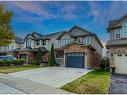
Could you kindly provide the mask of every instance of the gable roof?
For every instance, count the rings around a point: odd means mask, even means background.
[[[15,39],[15,43],[16,43],[20,44],[24,42],[23,38],[17,37]]]
[[[35,32],[33,32],[32,35],[34,38],[38,38],[44,36],[42,34]]]
[[[75,26],[71,28],[68,32],[75,36],[80,36],[85,35],[83,36],[88,35],[93,35],[95,33],[90,32],[85,29],[82,28],[78,26]],[[74,29],[76,29],[80,30],[80,32],[74,31]]]
[[[64,32],[60,34],[57,38],[58,39],[60,39],[63,35],[67,33],[68,34],[71,36],[75,36],[74,35],[66,31],[64,31]]]
[[[41,39],[48,40],[55,36],[56,35],[58,35],[57,39],[60,39],[62,36],[63,35],[66,33],[73,37],[81,37],[90,36],[94,36],[97,40],[98,42],[101,46],[103,49],[103,44],[102,46],[101,42],[95,33],[89,32],[89,31],[78,26],[76,26],[72,27],[69,31],[64,31],[53,33],[48,34],[44,35],[41,34],[36,32],[28,33],[24,39],[25,40],[28,36],[32,36],[32,39],[37,40]],[[76,29],[80,30],[80,32],[75,30]]]
[[[57,39],[60,39],[62,36],[63,35],[66,33],[70,35],[72,37],[81,37],[90,36],[94,36],[95,38],[95,40],[96,38],[98,42],[103,49],[103,46],[97,35],[95,33],[89,32],[89,31],[78,26],[75,26],[73,27],[68,31],[63,32],[60,36],[59,35]],[[74,31],[74,29],[77,29],[81,31],[81,33],[77,32],[79,31]]]
[[[56,35],[62,34],[64,31],[59,32],[53,33],[52,33],[44,35],[43,35],[41,39],[49,40],[50,39]]]
[[[93,33],[88,31],[78,26],[75,26],[73,27],[68,31],[63,32],[57,39],[59,39],[66,33],[70,35],[72,37],[76,37],[87,36],[91,36],[95,34]],[[74,29],[78,29],[78,31],[75,30],[74,32]],[[80,33],[79,31],[80,29]]]
[[[115,25],[119,23],[121,21],[127,17],[127,14],[125,14],[125,15],[118,19],[109,21],[109,24],[107,29],[108,31],[113,28],[115,28]]]
[[[31,32],[33,33],[28,33],[25,37],[24,39],[27,39],[28,36],[32,36],[33,39],[37,39],[42,37],[43,35],[39,33],[35,32]]]

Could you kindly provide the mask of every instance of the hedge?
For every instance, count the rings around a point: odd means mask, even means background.
[[[17,59],[15,60],[0,60],[0,66],[8,66],[15,65],[13,66],[23,65],[26,61],[23,59]]]

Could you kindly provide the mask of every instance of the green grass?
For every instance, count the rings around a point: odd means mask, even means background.
[[[67,84],[62,87],[61,88],[68,91],[80,94],[107,94],[108,92],[109,85],[110,81],[110,72],[104,71],[100,72],[102,71],[92,71],[83,76],[78,79],[75,80]]]
[[[29,70],[37,68],[45,67],[46,65],[39,66],[35,65],[33,65],[29,64],[29,65],[20,66],[16,66],[4,67],[0,67],[0,73],[2,73],[6,74],[20,71]]]

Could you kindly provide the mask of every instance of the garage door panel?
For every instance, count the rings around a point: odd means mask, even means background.
[[[84,54],[82,53],[67,53],[66,56],[67,60],[66,58],[67,63],[66,61],[66,67],[70,67],[79,68],[84,68]]]
[[[121,74],[127,74],[127,56],[124,56],[127,54],[123,54],[119,55],[117,53],[114,57],[114,63],[116,64],[116,68],[115,72]]]

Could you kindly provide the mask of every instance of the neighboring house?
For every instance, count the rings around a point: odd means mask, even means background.
[[[27,34],[23,41],[24,41],[22,44],[22,48],[18,50],[18,58],[23,58],[29,61],[29,60],[33,62],[35,60],[36,54],[36,49],[39,47],[41,47],[42,53],[42,62],[47,62],[49,61],[50,51],[52,43],[54,43],[55,52],[56,62],[62,66],[80,68],[89,68],[100,65],[99,64],[102,56],[102,51],[103,47],[99,39],[96,34],[89,32],[88,31],[77,26],[74,26],[73,28],[68,31],[63,31],[55,33],[45,34],[47,35],[42,35],[36,32],[31,33]]]
[[[54,47],[56,48],[59,47],[58,41],[56,39],[57,35],[58,37],[60,33],[63,33],[61,32],[53,33],[45,35],[42,35],[36,32],[31,33],[27,34],[27,35],[24,39],[24,44],[23,48],[19,51],[19,58],[23,58],[29,60],[27,61],[32,61],[32,63],[35,59],[36,53],[38,47],[41,47],[42,53],[42,58],[43,60],[41,61],[45,62],[48,62],[49,58],[49,52],[47,51],[50,51],[52,43],[54,43]]]
[[[0,56],[5,55],[12,55],[16,57],[17,57],[18,51],[19,50],[23,47],[23,39],[19,37],[16,37],[14,41],[13,39],[13,41],[10,45],[4,46],[0,46]]]
[[[127,15],[124,15],[124,16],[118,19],[110,21],[109,24],[108,28],[107,29],[110,35],[110,39],[111,40],[107,41],[107,45],[106,46],[108,50],[107,54],[110,59],[110,66],[112,67],[116,67],[116,68],[115,72],[118,73],[123,74],[127,74]]]

